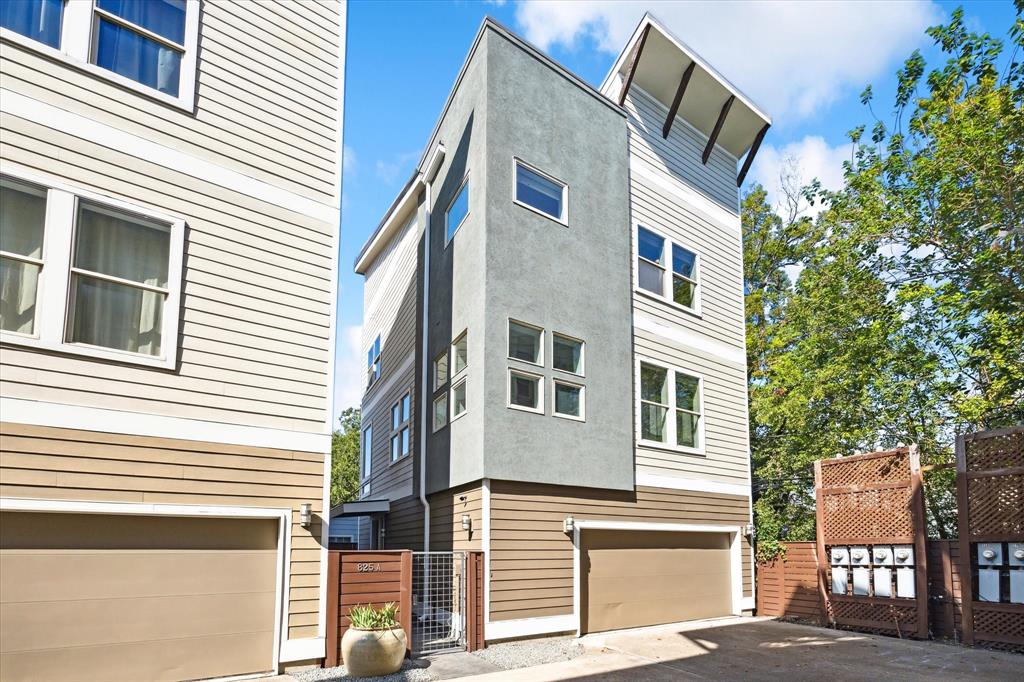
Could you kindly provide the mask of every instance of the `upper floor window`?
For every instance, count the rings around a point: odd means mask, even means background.
[[[370,479],[372,472],[372,456],[373,434],[372,425],[368,425],[364,428],[363,433],[361,453],[362,457],[360,495],[365,498],[370,492]]]
[[[448,353],[447,350],[434,359],[433,388],[435,391],[444,386],[448,380]]]
[[[91,193],[3,176],[0,180],[0,328],[5,342],[168,368],[175,367],[184,222]]]
[[[198,0],[8,0],[0,4],[0,24],[5,30],[4,34],[23,44],[50,51],[53,55],[94,73],[162,100],[191,109],[193,104],[200,4]]]
[[[640,382],[640,441],[652,444],[660,444],[691,451],[698,451],[703,448],[702,435],[702,380],[698,377],[670,368],[647,362],[640,362],[639,374]]]
[[[367,387],[372,386],[375,381],[381,376],[381,338],[378,334],[373,343],[368,350],[367,355]]]
[[[688,310],[699,313],[700,309],[699,297],[698,262],[698,254],[643,227],[637,227],[637,287],[672,302]]]
[[[409,454],[410,448],[411,393],[406,393],[401,400],[393,405],[391,413],[392,428],[391,447],[391,461],[393,462]]]
[[[468,367],[468,344],[466,332],[463,332],[452,344],[452,377],[456,378]]]
[[[449,205],[445,215],[446,235],[446,243],[450,242],[456,232],[465,220],[469,212],[469,177],[467,176]]]
[[[554,369],[582,376],[584,372],[584,342],[555,332],[553,336],[552,345],[552,365]]]
[[[542,365],[543,330],[532,326],[510,320],[508,330],[508,357],[514,359],[538,365]]]
[[[568,189],[567,185],[517,159],[515,163],[515,202],[519,204],[548,216],[564,224],[567,223],[567,199]]]

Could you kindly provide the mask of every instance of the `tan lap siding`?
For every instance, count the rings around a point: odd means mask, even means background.
[[[573,614],[573,547],[571,538],[563,532],[563,520],[570,514],[577,520],[607,520],[652,523],[693,523],[737,526],[749,523],[749,502],[745,497],[646,487],[639,487],[635,493],[492,481],[491,489],[490,621]],[[744,595],[750,595],[749,548],[745,539],[742,546],[744,561]]]
[[[320,547],[324,454],[115,434],[4,423],[0,425],[0,497],[145,503],[272,507],[292,509],[288,629],[287,638],[317,637],[319,599]],[[308,530],[300,527],[298,506],[306,501],[312,505],[314,522]]]

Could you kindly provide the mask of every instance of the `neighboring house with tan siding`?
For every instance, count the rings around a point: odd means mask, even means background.
[[[373,434],[364,453],[362,501],[335,509],[345,515],[361,511],[374,530],[362,540],[372,546],[437,551],[482,550],[485,554],[485,636],[487,641],[564,632],[582,633],[750,611],[754,601],[739,186],[771,121],[753,103],[648,15],[623,51],[601,89],[594,89],[499,24],[485,19],[413,176],[358,256],[355,272],[365,275],[364,343],[369,350],[363,427]],[[411,454],[395,460],[387,445],[395,424],[390,408],[402,393],[411,395],[415,413]]]
[[[346,3],[338,0],[247,3],[224,0],[30,0],[0,9],[0,510],[0,664],[4,679],[192,679],[278,671],[324,657],[328,480],[330,469]]]

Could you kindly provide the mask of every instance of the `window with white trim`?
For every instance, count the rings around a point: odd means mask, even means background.
[[[697,253],[646,228],[637,226],[637,286],[641,289],[694,312],[699,312],[699,258]]]
[[[362,445],[361,458],[362,462],[361,471],[361,477],[360,496],[365,497],[370,494],[370,479],[372,472],[372,452],[373,434],[372,425],[368,425],[363,429],[362,436]]]
[[[463,377],[462,379],[454,383],[451,390],[451,422],[464,414],[467,409],[467,378]]]
[[[435,358],[433,365],[433,389],[436,391],[443,387],[448,381],[448,351],[446,350]]]
[[[446,426],[448,422],[448,400],[447,391],[434,399],[433,406],[433,416],[432,423],[434,432],[438,431]]]
[[[552,414],[556,416],[583,421],[585,417],[585,386],[558,379],[552,379],[553,391]]]
[[[553,369],[574,374],[580,376],[584,376],[584,341],[555,332],[552,335],[552,365]]]
[[[516,159],[515,164],[515,203],[519,204],[549,217],[564,224],[567,223],[567,204],[568,186],[549,175]]]
[[[543,329],[512,320],[509,320],[508,329],[508,358],[518,360],[537,365],[543,365],[542,351],[543,345]]]
[[[172,369],[176,362],[184,221],[116,200],[53,183],[5,175],[0,177],[0,333],[4,342]]]
[[[512,408],[543,414],[543,376],[510,368],[509,373],[508,406]]]
[[[702,378],[674,369],[641,360],[639,373],[640,391],[640,442],[690,450],[699,450],[703,448],[702,435]]]
[[[191,109],[194,103],[200,4],[199,0],[6,0],[0,3],[0,25],[4,37],[71,63],[80,68],[161,100]]]
[[[461,375],[465,371],[468,366],[468,346],[467,333],[465,331],[453,341],[451,350],[452,356],[452,378],[453,380]]]
[[[393,462],[409,454],[410,440],[411,394],[407,393],[392,407],[391,414],[392,435],[390,443],[391,449],[391,461]]]
[[[373,343],[370,346],[367,352],[367,389],[371,386],[380,378],[381,372],[381,338],[378,333]]]
[[[468,216],[469,212],[469,188],[470,186],[468,174],[447,208],[445,215],[445,223],[446,245],[451,240]]]

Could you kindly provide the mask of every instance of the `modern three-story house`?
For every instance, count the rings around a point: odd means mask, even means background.
[[[771,121],[759,108],[649,15],[637,29],[600,89],[595,89],[499,24],[484,21],[413,175],[359,255],[354,269],[365,276],[364,341],[367,352],[367,388],[363,404],[363,502],[348,508],[368,512],[364,544],[436,550],[476,549],[485,552],[485,637],[490,640],[565,632],[581,633],[739,613],[753,609],[749,456],[748,449],[739,186]]]
[[[327,523],[320,523],[328,492],[337,250],[340,197],[340,130],[346,5],[343,0],[288,0],[270,3],[200,0],[22,0],[0,3],[0,672],[2,679],[142,680],[207,678],[273,671],[324,657]]]

